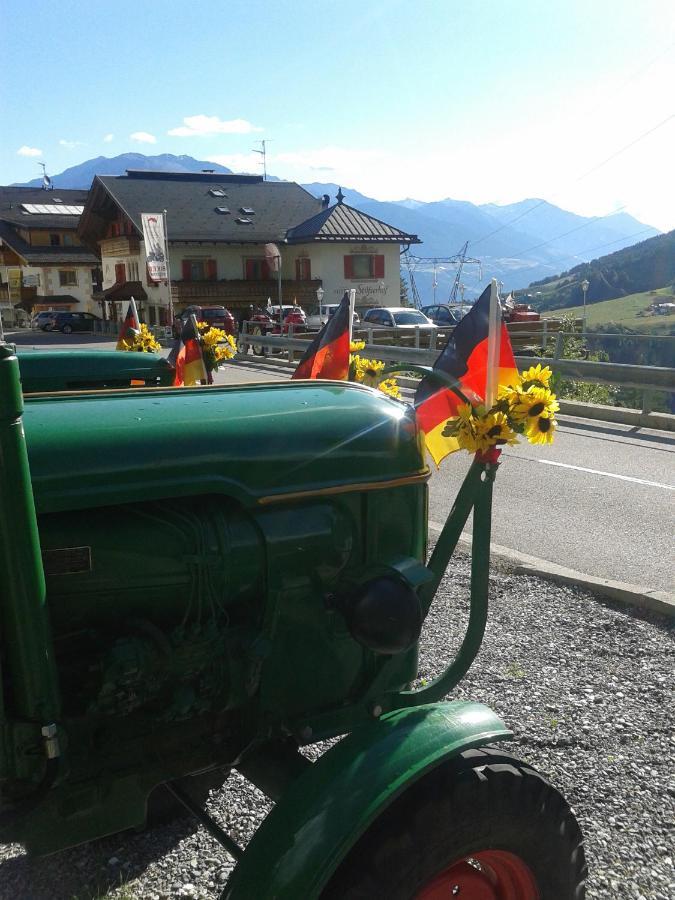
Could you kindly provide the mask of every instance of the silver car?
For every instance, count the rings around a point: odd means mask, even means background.
[[[307,317],[307,328],[310,330],[320,330],[335,313],[340,304],[338,303],[331,303],[313,307]],[[353,324],[358,325],[360,321],[358,314],[354,311],[353,318]]]
[[[429,318],[421,312],[415,309],[400,307],[381,307],[368,310],[363,316],[363,327],[381,327],[410,330],[417,328],[428,330],[436,330],[438,326],[431,322]]]

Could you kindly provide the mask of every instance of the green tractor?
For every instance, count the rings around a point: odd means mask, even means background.
[[[162,797],[187,807],[237,860],[223,900],[288,900],[372,898],[490,900],[581,900],[586,872],[581,832],[565,800],[544,778],[500,748],[511,732],[489,708],[478,703],[444,701],[478,654],[486,622],[492,489],[497,466],[494,453],[474,460],[431,556],[427,559],[427,467],[414,410],[371,389],[343,382],[299,381],[183,391],[164,389],[22,395],[18,361],[11,347],[0,344],[0,545],[3,587],[0,611],[0,841],[22,842],[31,854],[48,854],[130,828],[142,828]],[[465,522],[472,511],[471,612],[461,649],[438,679],[415,691],[420,630]],[[275,802],[271,811],[244,851],[203,810],[207,788],[235,768]],[[344,735],[313,763],[302,751],[307,744]]]

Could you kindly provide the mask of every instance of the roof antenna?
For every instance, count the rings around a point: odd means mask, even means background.
[[[53,190],[53,186],[51,178],[47,175],[46,170],[46,165],[43,163],[37,163],[43,168],[42,187],[43,190]]]
[[[266,140],[262,140],[257,143],[261,143],[262,149],[258,150],[253,147],[251,151],[261,155],[262,159],[261,163],[263,167],[263,180],[266,181],[267,179],[266,164],[266,144],[270,142],[271,139]]]

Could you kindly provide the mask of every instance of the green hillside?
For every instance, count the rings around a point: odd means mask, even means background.
[[[577,266],[562,274],[533,283],[527,288],[518,292],[518,299],[525,299],[540,311],[578,308],[583,302],[582,282],[586,279],[589,283],[587,294],[587,305],[643,294],[665,288],[671,289],[675,283],[675,230]]]
[[[652,303],[660,303],[675,302],[675,289],[669,288],[638,293],[614,299],[587,304],[587,323],[589,328],[608,325],[618,325],[638,333],[667,334],[675,334],[675,315],[655,315],[648,309]],[[579,319],[583,318],[583,305],[565,308],[565,314]],[[543,317],[559,317],[560,311],[543,312]]]

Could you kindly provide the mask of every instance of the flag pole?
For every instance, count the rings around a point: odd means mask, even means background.
[[[132,294],[130,298],[130,304],[132,308],[132,312],[134,317],[135,325],[134,327],[140,332],[140,320],[136,304],[135,299]]]
[[[169,296],[169,325],[173,327],[174,317],[174,311],[172,295],[172,290],[169,247],[168,234],[167,211],[165,208],[163,211],[164,233],[165,249],[167,272]]]
[[[501,311],[496,278],[491,279],[489,315],[488,320],[488,338],[487,361],[485,404],[487,409],[491,408],[496,400],[498,387],[500,352]]]
[[[356,290],[352,288],[349,293],[349,341],[351,345],[352,339],[353,329],[353,325],[355,306],[355,300]]]

